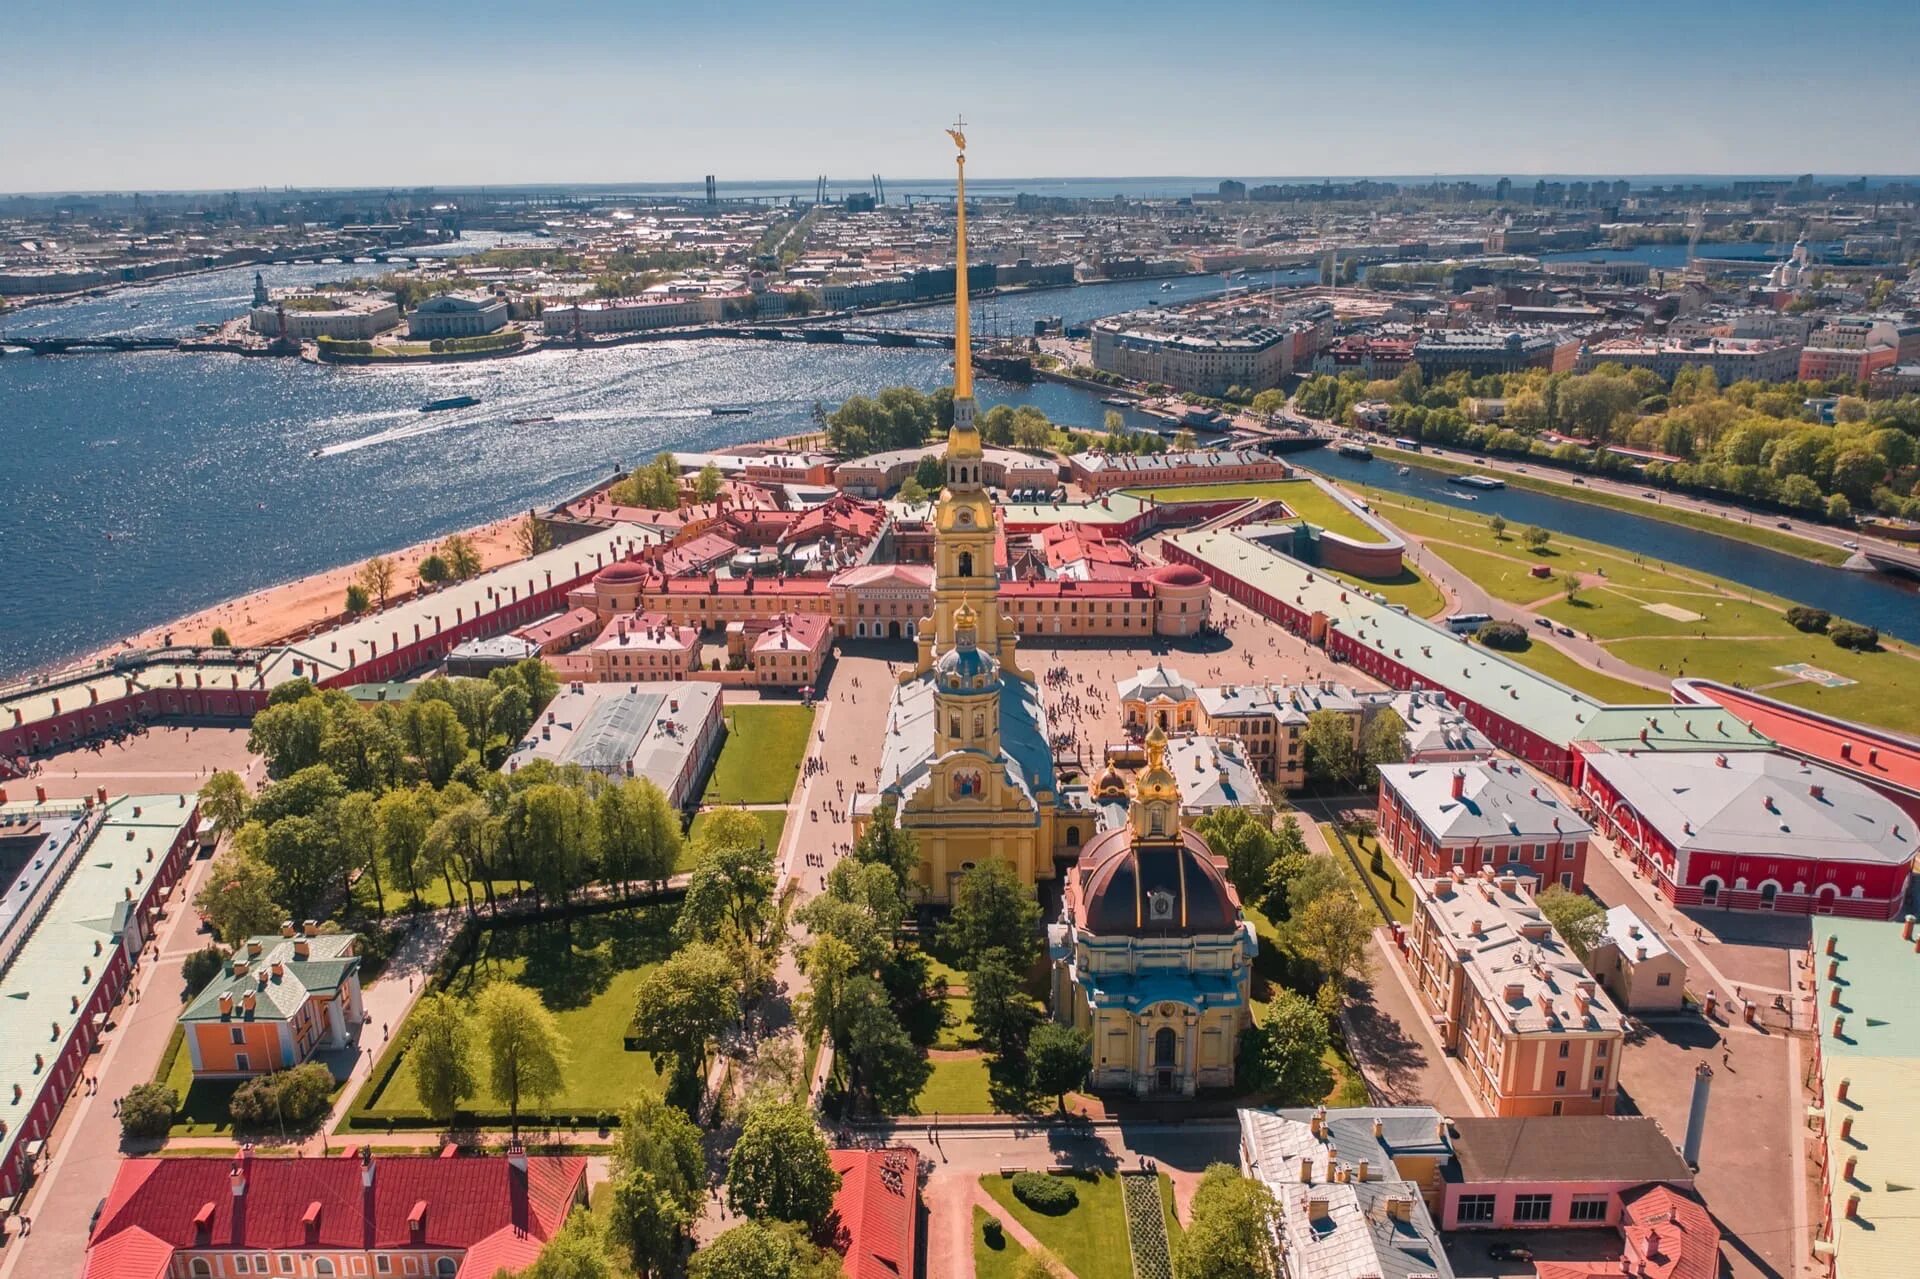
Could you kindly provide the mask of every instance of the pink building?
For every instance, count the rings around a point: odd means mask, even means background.
[[[695,628],[675,625],[662,614],[637,612],[616,616],[608,623],[588,650],[593,680],[600,682],[625,681],[674,680],[687,678],[698,665],[700,632]]]
[[[1652,1182],[1686,1191],[1694,1186],[1694,1174],[1669,1137],[1651,1117],[1576,1114],[1562,1117],[1456,1118],[1449,1122],[1453,1160],[1442,1194],[1440,1224],[1443,1230],[1552,1229],[1617,1226],[1629,1220],[1625,1205]]]
[[[1458,871],[1470,877],[1489,872],[1529,876],[1539,889],[1556,884],[1575,892],[1584,891],[1584,867],[1592,828],[1562,802],[1550,787],[1511,760],[1437,765],[1415,764],[1381,766],[1378,799],[1378,838],[1414,878],[1448,877]]]

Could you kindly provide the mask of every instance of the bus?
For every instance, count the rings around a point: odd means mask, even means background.
[[[1457,634],[1472,633],[1481,626],[1493,620],[1489,614],[1482,612],[1460,612],[1449,615],[1445,620],[1445,624],[1449,630]]]
[[[1395,447],[1405,451],[1422,452],[1422,447],[1419,440],[1407,437],[1397,437],[1392,441]]]

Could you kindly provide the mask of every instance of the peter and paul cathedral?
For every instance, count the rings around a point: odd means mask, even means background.
[[[1082,787],[1063,797],[1055,772],[1046,709],[1032,677],[1018,665],[1015,625],[1000,607],[996,566],[997,520],[983,474],[983,445],[975,420],[968,305],[964,134],[950,129],[957,152],[955,353],[953,417],[945,457],[946,482],[935,510],[933,615],[917,627],[917,662],[892,692],[877,795],[861,797],[853,815],[859,832],[879,806],[891,804],[900,826],[916,835],[923,901],[950,903],[953,884],[969,867],[986,860],[1005,861],[1028,884],[1056,877],[1056,857],[1070,860],[1093,831],[1098,818]]]

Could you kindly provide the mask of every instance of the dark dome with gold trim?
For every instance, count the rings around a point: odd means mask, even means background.
[[[1140,841],[1130,826],[1102,832],[1086,845],[1072,874],[1081,878],[1082,927],[1094,935],[1184,935],[1232,933],[1239,925],[1240,902],[1201,835],[1184,827],[1176,837],[1161,841]]]

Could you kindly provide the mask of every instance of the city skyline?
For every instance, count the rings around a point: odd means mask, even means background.
[[[1739,22],[1636,3],[1614,8],[1605,19],[1503,2],[1454,11],[1385,0],[1356,9],[1223,3],[1185,10],[1177,30],[1151,6],[1059,5],[1041,26],[1013,5],[977,5],[953,57],[951,28],[940,16],[856,2],[797,26],[787,11],[755,0],[715,13],[584,3],[555,16],[481,3],[452,23],[429,13],[347,5],[326,25],[222,3],[183,5],[163,27],[123,0],[95,0],[10,17],[14,64],[0,109],[37,127],[0,134],[0,188],[15,192],[584,184],[686,182],[710,171],[735,182],[871,173],[931,176],[926,136],[963,108],[980,142],[978,180],[1200,174],[1284,177],[1430,175],[1893,174],[1920,171],[1920,143],[1846,123],[1913,116],[1914,95],[1900,68],[1860,59],[1856,46],[1800,38],[1815,10],[1782,0],[1745,7]],[[1850,10],[1890,49],[1920,39],[1920,15],[1845,4],[1817,10],[1823,29],[1848,28]]]

